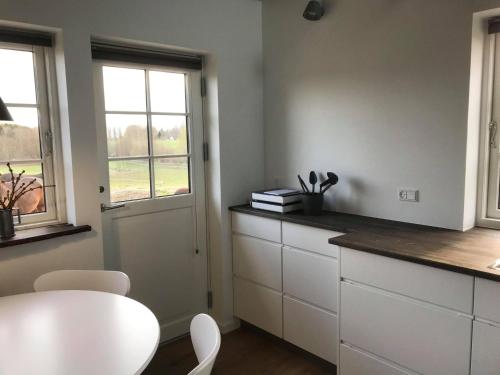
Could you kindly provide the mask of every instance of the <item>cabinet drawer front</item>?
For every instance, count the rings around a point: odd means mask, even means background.
[[[500,323],[500,282],[493,281],[479,278],[476,278],[475,285],[474,308],[474,314],[481,318],[495,322]]]
[[[283,222],[283,243],[290,246],[315,252],[328,256],[334,257],[338,257],[338,246],[329,244],[328,239],[344,234],[337,232],[286,222]]]
[[[479,322],[475,321],[473,328],[473,342],[471,375],[496,375],[500,374],[500,327],[497,327]]]
[[[279,337],[282,337],[282,294],[273,290],[235,277],[234,280],[234,312],[236,316],[266,331]]]
[[[386,290],[470,314],[472,314],[473,288],[474,283],[473,277],[453,272],[386,257],[341,247],[341,277],[377,287]]]
[[[341,344],[340,349],[340,354],[341,374],[344,375],[411,375],[415,374],[402,369],[397,368],[391,364],[368,353],[363,352],[360,350]]]
[[[284,326],[284,339],[289,342],[330,362],[336,364],[337,362],[337,316],[334,314],[288,297],[284,295],[283,302]]]
[[[281,245],[247,236],[233,234],[233,270],[234,274],[241,277],[280,291],[282,290]]]
[[[406,299],[370,288],[341,281],[341,340],[419,373],[437,375],[465,375],[469,373],[472,319],[463,315],[430,305]]]
[[[288,247],[283,247],[283,287],[284,293],[331,311],[337,312],[337,287],[338,283],[337,268],[337,260],[332,258]]]
[[[257,216],[232,212],[232,231],[238,233],[271,241],[279,243],[281,242],[281,221]]]

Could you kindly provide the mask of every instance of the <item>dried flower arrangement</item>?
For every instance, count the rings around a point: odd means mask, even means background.
[[[7,191],[4,197],[0,195],[0,209],[8,210],[12,210],[19,199],[23,196],[29,192],[42,188],[42,186],[38,186],[34,187],[32,185],[38,181],[34,178],[28,182],[23,182],[19,184],[23,177],[25,170],[20,173],[16,177],[11,166],[9,162],[5,165],[7,165],[10,175],[10,181],[6,181],[0,180],[0,184],[3,185],[1,190]],[[9,188],[8,184],[12,185]],[[0,172],[0,178],[2,175]]]

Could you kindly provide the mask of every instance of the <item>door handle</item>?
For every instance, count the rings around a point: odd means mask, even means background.
[[[101,212],[103,212],[107,211],[121,208],[125,207],[125,204],[119,204],[108,206],[103,203],[101,203],[100,208],[101,208]]]

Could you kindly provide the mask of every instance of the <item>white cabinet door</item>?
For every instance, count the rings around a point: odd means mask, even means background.
[[[279,243],[281,242],[281,221],[257,216],[233,212],[232,215],[232,230],[234,232]]]
[[[318,308],[297,300],[284,296],[283,300],[284,328],[283,334],[285,340],[330,362],[336,364],[337,362],[337,347],[338,343],[337,326],[337,316],[330,312]]]
[[[234,288],[234,312],[236,316],[266,331],[279,337],[282,337],[282,294],[271,289],[235,277],[233,282]]]
[[[370,354],[343,344],[340,345],[340,371],[339,375],[415,375],[415,373],[402,369]]]
[[[307,250],[328,256],[338,258],[338,246],[329,244],[328,242],[329,238],[336,237],[342,235],[343,233],[317,228],[287,222],[283,222],[282,226],[283,236],[283,244],[293,247]]]
[[[472,363],[471,370],[471,375],[500,375],[500,327],[498,327],[487,324],[481,322],[475,321],[473,327]]]
[[[233,236],[233,270],[234,274],[279,291],[282,289],[282,270],[281,245],[272,242],[261,240],[256,238],[235,234]]]
[[[470,362],[472,318],[428,304],[405,298],[369,287],[349,283],[341,282],[341,340],[421,374],[442,375],[468,375]]]
[[[462,274],[391,258],[341,247],[341,276],[347,279],[370,285],[379,288],[467,313],[472,315],[473,288],[474,281],[472,276]]]
[[[337,311],[337,292],[338,284],[337,267],[338,267],[336,259],[288,247],[283,247],[283,287],[284,293],[313,304],[325,309],[335,312]]]
[[[480,278],[476,278],[475,284],[474,307],[474,314],[481,318],[499,323],[500,325],[500,282],[493,281]]]

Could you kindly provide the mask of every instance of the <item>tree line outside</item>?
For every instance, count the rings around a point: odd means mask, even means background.
[[[40,159],[40,141],[38,129],[10,123],[8,124],[0,124],[0,160],[13,162],[12,166],[17,173],[26,170],[26,176],[42,177],[42,163],[21,163],[22,160]],[[122,201],[149,197],[150,186],[149,169],[150,164],[138,161],[109,162],[110,186],[113,201]],[[155,196],[165,196],[189,191],[189,162],[187,157],[155,159]],[[116,130],[108,131],[108,147],[109,155],[120,156],[127,156],[148,155],[147,133],[145,128],[137,125],[129,125],[123,133]],[[154,155],[181,155],[187,153],[187,135],[186,126],[167,129],[152,128]],[[0,165],[0,173],[5,174],[7,170],[6,165]]]

